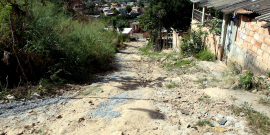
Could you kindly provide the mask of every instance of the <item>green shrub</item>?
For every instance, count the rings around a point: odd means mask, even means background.
[[[253,73],[249,71],[245,72],[245,74],[240,76],[239,82],[238,85],[240,88],[244,88],[246,90],[250,90],[252,87],[252,83]]]
[[[204,61],[215,61],[216,59],[215,55],[210,52],[210,51],[206,49],[202,51],[201,51],[197,54],[193,55],[199,60]]]
[[[190,36],[189,36],[185,34],[181,40],[181,50],[184,55],[191,56],[194,54],[196,54],[200,52],[203,48],[203,43],[201,37],[201,35],[196,31],[192,31],[194,30],[190,31]]]
[[[125,42],[130,42],[130,39],[126,38],[125,37]]]

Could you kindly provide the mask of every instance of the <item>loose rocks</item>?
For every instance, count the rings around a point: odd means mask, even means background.
[[[224,124],[228,121],[226,119],[222,119],[219,124],[222,125],[226,125]]]

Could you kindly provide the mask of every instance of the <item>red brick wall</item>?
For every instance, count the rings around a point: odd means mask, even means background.
[[[239,26],[237,30],[236,39],[235,44],[241,48],[245,51],[253,56],[256,60],[253,64],[257,67],[263,70],[268,70],[270,67],[270,27],[266,28],[262,28],[261,26],[267,23],[263,21],[261,23],[253,18],[242,15],[240,15],[239,18]]]

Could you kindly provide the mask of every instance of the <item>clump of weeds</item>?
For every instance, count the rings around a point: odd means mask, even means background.
[[[259,104],[261,104],[265,105],[270,106],[270,97],[269,96],[267,97],[261,97],[258,101]]]
[[[245,102],[245,103],[240,106],[241,107],[233,106],[231,108],[232,112],[236,114],[244,113],[249,125],[253,127],[255,132],[257,132],[257,134],[268,134],[270,131],[270,119],[264,114],[256,111],[251,107],[252,105]]]
[[[206,119],[202,120],[200,120],[195,124],[201,127],[205,126],[206,125],[210,125],[208,126],[214,127],[214,126],[210,120]]]
[[[203,96],[199,98],[198,97],[198,101],[209,102],[211,101],[211,97],[208,95],[204,95],[206,96]]]
[[[180,86],[176,83],[174,82],[170,82],[172,83],[166,85],[167,88],[169,89],[177,87],[178,87]]]

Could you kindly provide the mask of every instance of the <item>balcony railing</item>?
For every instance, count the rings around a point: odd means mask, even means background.
[[[214,26],[221,29],[222,27],[222,20],[218,19],[217,19],[214,17],[208,14],[205,14],[204,17],[205,22],[204,20],[204,26],[210,28],[213,26]],[[193,15],[195,20],[200,21],[198,22],[202,22],[202,17],[203,13],[200,11],[196,9],[194,9],[194,13]],[[221,32],[217,32],[215,33],[219,35],[220,33]],[[215,19],[217,20],[213,22],[214,19]]]
[[[202,12],[201,12],[198,10],[194,9],[194,19],[200,22],[202,21]]]

